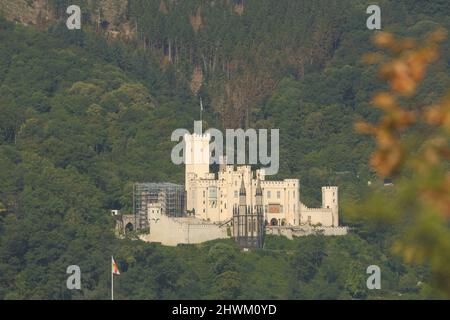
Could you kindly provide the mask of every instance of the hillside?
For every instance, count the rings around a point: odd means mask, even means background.
[[[0,36],[0,238],[0,298],[46,299],[108,298],[109,260],[113,252],[124,272],[117,284],[117,295],[124,299],[149,298],[420,298],[435,297],[426,268],[412,267],[393,257],[387,247],[401,230],[381,230],[375,225],[363,226],[348,220],[344,209],[342,222],[359,226],[349,238],[304,238],[289,242],[282,238],[270,239],[266,252],[239,253],[229,242],[210,243],[197,247],[169,248],[114,238],[109,209],[131,210],[132,184],[136,181],[184,181],[183,169],[170,162],[170,133],[177,128],[192,128],[192,121],[198,117],[198,97],[203,97],[207,126],[221,128],[236,127],[281,128],[280,177],[299,177],[301,182],[303,201],[312,206],[320,201],[320,185],[339,184],[343,201],[361,197],[367,190],[367,180],[376,180],[367,163],[374,144],[370,138],[354,134],[353,123],[361,117],[372,121],[377,114],[369,105],[370,97],[383,85],[378,81],[376,69],[361,63],[361,55],[374,50],[369,40],[373,33],[365,28],[367,1],[278,1],[276,6],[269,0],[225,1],[107,1],[77,1],[85,11],[86,28],[75,32],[65,30],[63,18],[67,1],[1,1]],[[381,1],[384,27],[400,35],[420,37],[440,25],[450,30],[449,1],[406,1]],[[444,45],[443,60],[433,67],[419,91],[418,99],[431,103],[450,86],[449,42]],[[361,280],[347,270],[361,270],[369,264],[380,264],[386,271],[386,285],[381,292],[371,293],[360,287]],[[84,289],[77,294],[64,289],[66,266],[75,263],[83,269]]]
[[[361,117],[372,118],[376,115],[369,105],[369,99],[380,86],[375,69],[360,62],[362,55],[373,50],[370,39],[374,33],[365,27],[366,1],[278,1],[276,6],[269,0],[174,1],[168,0],[128,0],[76,1],[83,10],[83,32],[104,37],[111,45],[119,47],[152,61],[154,70],[184,90],[181,94],[191,96],[193,104],[201,95],[205,106],[205,116],[209,125],[219,128],[281,128],[281,177],[296,176],[303,180],[305,201],[314,206],[320,197],[319,186],[329,183],[339,184],[355,197],[354,186],[362,187],[373,178],[366,164],[371,143],[365,137],[353,135],[353,122]],[[422,6],[420,1],[382,1],[384,30],[419,38],[439,26],[449,27],[449,20],[446,14],[450,9],[447,1],[434,1]],[[41,29],[49,28],[55,21],[64,24],[66,1],[37,1],[31,6],[25,1],[3,1],[1,7],[9,19],[25,22],[29,20]],[[448,64],[435,65],[438,76],[428,78],[422,90],[424,96],[429,88],[437,88],[431,95],[440,96],[449,83]],[[156,88],[136,60],[132,67],[120,61],[121,57],[115,57],[119,67],[140,77],[144,84],[156,93],[164,92],[170,95],[172,89]],[[38,22],[41,16],[49,17],[47,22]],[[448,56],[448,44],[443,55]],[[433,100],[431,96],[421,100]]]

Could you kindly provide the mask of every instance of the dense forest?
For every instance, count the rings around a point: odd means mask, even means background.
[[[115,239],[109,209],[131,210],[132,184],[138,181],[160,181],[183,182],[183,168],[170,162],[171,132],[178,127],[192,129],[193,120],[198,119],[199,98],[204,99],[205,121],[210,128],[280,128],[280,173],[275,178],[298,177],[301,182],[302,201],[311,206],[320,204],[320,185],[338,184],[342,201],[361,198],[369,191],[368,180],[378,182],[367,162],[374,143],[369,137],[354,134],[353,123],[359,119],[374,120],[378,113],[370,107],[370,97],[384,85],[377,78],[377,69],[361,62],[362,54],[376,50],[369,41],[374,32],[365,27],[367,1],[291,1],[247,0],[131,1],[113,12],[111,21],[105,18],[101,7],[109,1],[69,1],[83,7],[83,29],[70,32],[65,26],[67,0],[53,0],[45,2],[53,18],[27,26],[12,22],[7,11],[3,11],[0,23],[0,299],[109,299],[110,255],[118,260],[122,275],[117,277],[116,296],[122,299],[290,298],[299,299],[429,298],[438,297],[432,286],[427,268],[408,265],[390,253],[389,245],[401,230],[362,222],[341,211],[342,223],[353,227],[351,235],[344,237],[268,238],[265,250],[241,253],[231,241],[215,241],[201,245],[168,248],[131,239]],[[418,38],[440,26],[450,30],[449,1],[381,1],[383,28],[400,35]],[[450,87],[450,54],[447,42],[440,62],[434,65],[419,90],[417,100],[432,103]],[[382,290],[367,290],[365,268],[373,263],[383,269]],[[73,264],[80,265],[82,272],[82,291],[66,290],[66,267]]]

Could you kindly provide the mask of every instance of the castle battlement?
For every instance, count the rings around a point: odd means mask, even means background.
[[[195,133],[191,133],[193,134],[185,134],[184,137],[185,140],[191,140],[189,141],[196,140],[208,140],[208,142],[211,138],[211,135],[208,133],[199,134]]]
[[[276,185],[283,186],[285,184],[284,181],[280,181],[264,180],[266,181],[261,181],[261,184],[264,185]]]
[[[202,186],[212,186],[217,185],[217,180],[213,179],[201,179],[200,181],[199,179],[197,183],[201,185]]]
[[[315,213],[315,212],[319,213],[328,212],[332,212],[332,209],[330,208],[313,208],[303,207],[302,209],[301,207],[301,212],[310,212]]]

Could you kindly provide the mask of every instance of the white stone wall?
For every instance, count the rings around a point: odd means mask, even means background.
[[[287,237],[289,239],[293,239],[293,237],[307,236],[310,235],[321,234],[327,236],[342,236],[348,234],[348,227],[314,227],[306,225],[305,226],[289,227],[266,227],[266,234],[272,235],[283,236]]]
[[[333,226],[333,213],[331,209],[323,208],[308,208],[302,205],[300,211],[300,224],[320,225],[324,226],[329,227]]]
[[[285,225],[299,225],[299,179],[286,179],[282,181],[261,181],[261,185],[263,192],[263,203],[266,219],[270,223],[275,219],[277,220],[279,225],[284,221]],[[278,212],[272,210],[278,206]]]
[[[221,238],[228,238],[227,226],[221,226],[209,223],[193,218],[180,218],[170,217],[155,210],[152,213],[149,208],[149,224],[150,230],[149,234],[140,237],[143,241],[152,242],[157,242],[169,246],[175,246],[179,244],[193,244]]]

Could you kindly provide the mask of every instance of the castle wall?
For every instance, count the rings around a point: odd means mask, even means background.
[[[178,218],[170,217],[166,215],[158,213],[149,213],[149,222],[150,230],[149,234],[143,235],[139,238],[144,241],[149,242],[158,242],[164,245],[171,246],[175,246],[179,244],[192,244],[199,243],[216,239],[227,238],[229,237],[227,233],[227,226],[221,226],[209,223],[193,218]]]
[[[266,234],[280,236],[284,236],[289,239],[293,239],[295,237],[314,235],[321,234],[325,236],[340,236],[348,234],[348,227],[314,227],[306,225],[305,226],[289,227],[266,227]]]
[[[305,207],[301,209],[300,220],[300,224],[320,225],[329,227],[333,226],[333,213],[331,209],[323,208],[307,208]]]
[[[286,179],[282,181],[261,181],[261,185],[263,192],[263,203],[266,219],[270,223],[276,219],[278,225],[284,224],[285,225],[299,225],[299,179]]]

